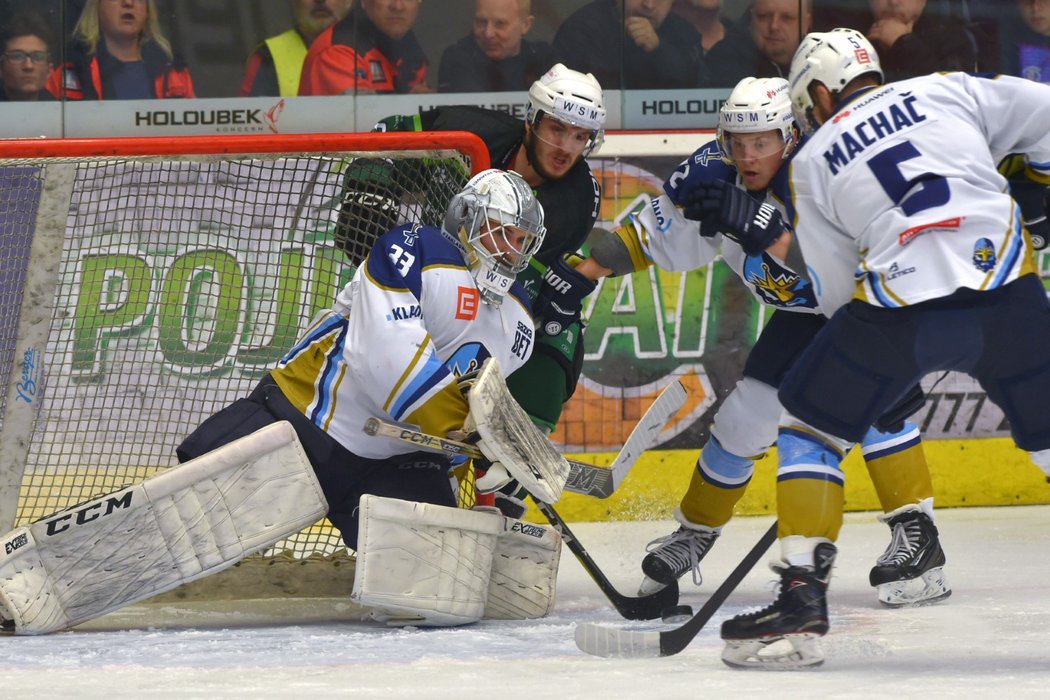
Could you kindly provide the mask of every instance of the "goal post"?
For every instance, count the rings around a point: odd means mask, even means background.
[[[173,448],[206,417],[249,392],[349,278],[379,233],[409,220],[438,225],[449,199],[472,175],[490,166],[487,150],[478,136],[465,132],[421,132],[0,141],[0,230],[4,243],[0,260],[0,409],[0,532],[139,481],[176,463]],[[302,557],[345,549],[329,525],[321,523],[281,543],[274,550]]]

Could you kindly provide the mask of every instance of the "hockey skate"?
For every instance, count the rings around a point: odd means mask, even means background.
[[[826,594],[832,566],[837,552],[835,546],[827,542],[820,542],[814,552],[815,567],[791,566],[773,566],[774,571],[780,574],[779,594],[772,604],[758,611],[739,615],[723,622],[721,635],[726,644],[722,654],[723,663],[735,668],[781,669],[788,670],[821,665],[824,660],[818,641],[829,629]],[[780,650],[768,648],[784,640],[791,647]]]
[[[692,571],[694,584],[700,585],[702,578],[699,571],[699,562],[708,552],[720,533],[720,528],[712,528],[699,525],[690,524],[680,526],[674,533],[652,540],[647,547],[648,553],[642,561],[642,570],[645,575],[639,589],[639,596],[647,596],[673,583],[687,572]]]
[[[878,517],[890,526],[892,533],[892,541],[871,570],[869,578],[871,585],[876,588],[879,602],[888,607],[930,604],[947,598],[952,592],[943,570],[946,558],[940,545],[937,529],[930,517],[918,505],[908,505]]]

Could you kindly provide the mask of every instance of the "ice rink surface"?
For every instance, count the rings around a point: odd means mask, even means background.
[[[470,627],[443,630],[395,629],[353,620],[348,606],[338,600],[196,605],[137,605],[69,632],[43,637],[0,637],[0,698],[333,698],[559,698],[639,698],[662,700],[709,698],[835,698],[1050,697],[1050,506],[940,510],[937,517],[954,595],[937,606],[893,610],[880,607],[867,581],[868,570],[889,541],[889,530],[870,513],[848,514],[830,594],[832,630],[822,641],[827,662],[815,670],[790,672],[739,671],[722,665],[718,626],[726,616],[770,602],[773,574],[764,563],[755,568],[709,625],[682,654],[660,659],[619,660],[591,657],[576,649],[572,633],[578,621],[647,629],[667,629],[659,623],[624,622],[564,548],[555,613],[545,620],[525,622],[486,622]],[[644,544],[674,528],[671,522],[574,524],[574,532],[623,593],[634,595]],[[703,565],[706,581],[698,588],[684,584],[682,602],[698,607],[772,521],[762,517],[733,520]]]

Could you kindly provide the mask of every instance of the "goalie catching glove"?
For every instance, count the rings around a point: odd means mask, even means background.
[[[687,194],[683,201],[685,218],[701,221],[701,234],[708,237],[721,233],[740,244],[747,255],[757,255],[767,248],[786,230],[781,214],[772,204],[760,202],[745,191],[723,180],[715,180],[700,185]]]
[[[567,258],[559,257],[549,266],[544,275],[541,288],[534,304],[534,315],[542,332],[549,336],[556,336],[581,318],[583,301],[596,287],[597,283],[576,270],[574,263],[578,264],[581,259],[574,255]]]

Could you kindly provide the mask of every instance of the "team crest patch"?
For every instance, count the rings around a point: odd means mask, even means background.
[[[992,242],[987,238],[979,238],[974,245],[973,262],[976,268],[983,272],[987,272],[994,268],[997,263],[997,256]]]

